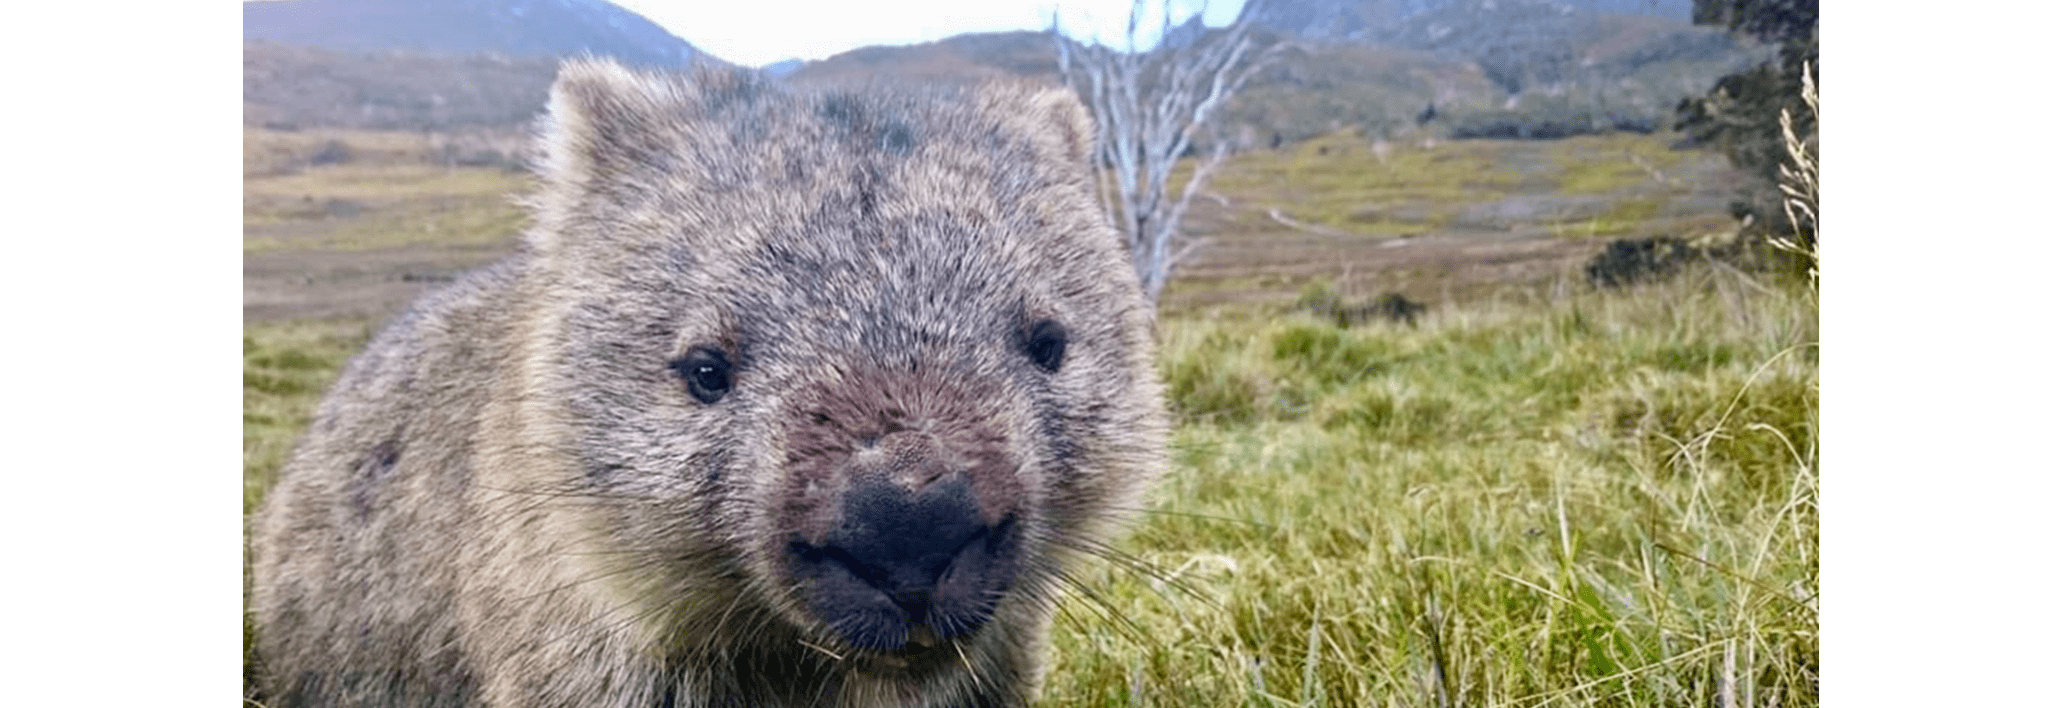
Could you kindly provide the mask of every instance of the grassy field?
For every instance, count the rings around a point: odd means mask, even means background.
[[[1548,305],[1484,305],[1441,312],[1413,328],[1342,329],[1299,315],[1279,318],[1181,317],[1165,322],[1165,373],[1179,417],[1176,472],[1129,549],[1149,572],[1114,566],[1099,575],[1101,603],[1076,603],[1062,623],[1049,705],[1499,706],[1814,705],[1818,700],[1817,350],[1811,301],[1704,272],[1679,282],[1631,292],[1578,294]],[[1106,623],[1096,605],[1116,608]]]
[[[1081,573],[1088,585],[1064,606],[1042,704],[1065,706],[1808,706],[1818,704],[1818,321],[1810,289],[1764,282],[1719,266],[1697,268],[1672,281],[1612,292],[1587,289],[1575,271],[1504,282],[1435,301],[1414,328],[1383,324],[1346,328],[1292,307],[1290,294],[1315,275],[1250,260],[1211,264],[1171,291],[1161,326],[1163,371],[1177,419],[1174,472],[1124,548],[1129,557]],[[1236,211],[1209,212],[1206,224],[1226,226],[1286,205],[1304,222],[1343,230],[1308,249],[1347,296],[1372,295],[1412,262],[1337,272],[1330,263],[1387,253],[1381,234],[1453,226],[1473,210],[1536,190],[1547,198],[1598,193],[1651,206],[1586,205],[1571,227],[1615,207],[1659,214],[1659,228],[1692,222],[1661,195],[1674,188],[1663,172],[1691,159],[1635,136],[1522,145],[1473,140],[1379,157],[1343,139],[1235,162],[1214,184]],[[310,167],[285,145],[247,177],[247,263],[303,257],[342,270],[380,268],[377,254],[449,244],[504,244],[514,226],[477,200],[520,181],[495,169],[443,166],[438,174],[410,165],[430,158],[399,144],[390,157]],[[244,313],[244,508],[253,510],[326,385],[388,309],[316,317]],[[377,219],[398,219],[440,198],[476,222],[392,239],[353,235]],[[1250,253],[1278,232],[1238,229],[1215,254]],[[298,215],[281,206],[342,198],[364,211]],[[1217,305],[1193,295],[1233,289],[1268,293]],[[411,188],[385,190],[365,174],[407,175]],[[1502,161],[1544,171],[1541,179],[1500,175]],[[1444,249],[1437,267],[1459,269],[1460,250]],[[1393,175],[1379,182],[1342,177],[1375,170]],[[1341,203],[1388,203],[1365,215]],[[1545,243],[1597,242],[1565,234]]]
[[[1315,277],[1337,278],[1339,286],[1360,295],[1398,291],[1430,301],[1485,301],[1504,288],[1550,287],[1562,276],[1572,277],[1608,239],[1661,235],[1703,237],[1733,230],[1725,207],[1747,181],[1716,154],[1672,148],[1673,134],[1583,136],[1551,141],[1446,140],[1426,134],[1384,141],[1347,129],[1271,150],[1233,154],[1188,211],[1189,231],[1203,238],[1197,257],[1179,269],[1164,304],[1171,310],[1287,300]]]

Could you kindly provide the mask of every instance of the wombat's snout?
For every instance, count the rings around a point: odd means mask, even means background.
[[[853,482],[840,497],[840,520],[818,546],[801,541],[791,544],[797,576],[808,581],[808,604],[818,617],[855,647],[898,651],[912,643],[913,630],[922,626],[940,640],[969,634],[987,622],[1017,574],[1018,532],[1016,516],[1007,513],[991,523],[968,475],[950,470],[912,488],[894,475],[866,475]]]

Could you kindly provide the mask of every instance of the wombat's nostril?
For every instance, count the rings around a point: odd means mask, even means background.
[[[854,573],[915,614],[921,610],[936,583],[961,548],[986,530],[966,479],[956,474],[946,481],[926,485],[916,491],[881,481],[856,486],[844,496],[841,524],[828,536],[828,546],[843,553],[846,560],[859,567]]]
[[[852,487],[843,495],[841,520],[821,545],[792,544],[796,573],[805,583],[808,603],[818,616],[856,647],[903,649],[913,627],[924,624],[940,637],[949,638],[973,631],[993,616],[994,606],[1015,576],[1013,519],[992,526],[986,523],[966,477],[953,472],[915,492],[879,479]]]

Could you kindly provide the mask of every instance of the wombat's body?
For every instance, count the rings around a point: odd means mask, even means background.
[[[1001,83],[944,95],[881,92],[791,93],[748,74],[639,75],[604,62],[565,65],[551,99],[534,225],[522,252],[421,301],[352,362],[325,402],[255,523],[254,605],[271,706],[867,706],[1022,705],[1036,687],[1039,652],[1064,567],[1113,532],[1163,467],[1164,410],[1152,367],[1151,314],[1116,236],[1105,226],[1085,167],[1093,129],[1071,93]]]

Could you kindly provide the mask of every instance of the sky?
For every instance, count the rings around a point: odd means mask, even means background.
[[[1067,33],[1081,38],[1093,37],[1093,26],[1108,26],[1120,37],[1130,0],[977,0],[892,0],[871,2],[707,0],[611,0],[651,20],[705,52],[739,65],[756,66],[790,58],[815,60],[864,46],[913,44],[933,41],[961,33],[1045,29],[1058,8],[1063,25],[1075,28]],[[1244,0],[1212,0],[1204,22],[1213,26],[1228,23],[1240,11]],[[1202,5],[1198,0],[1173,1],[1176,21]],[[1156,13],[1149,29],[1151,38],[1140,43],[1157,42]]]

